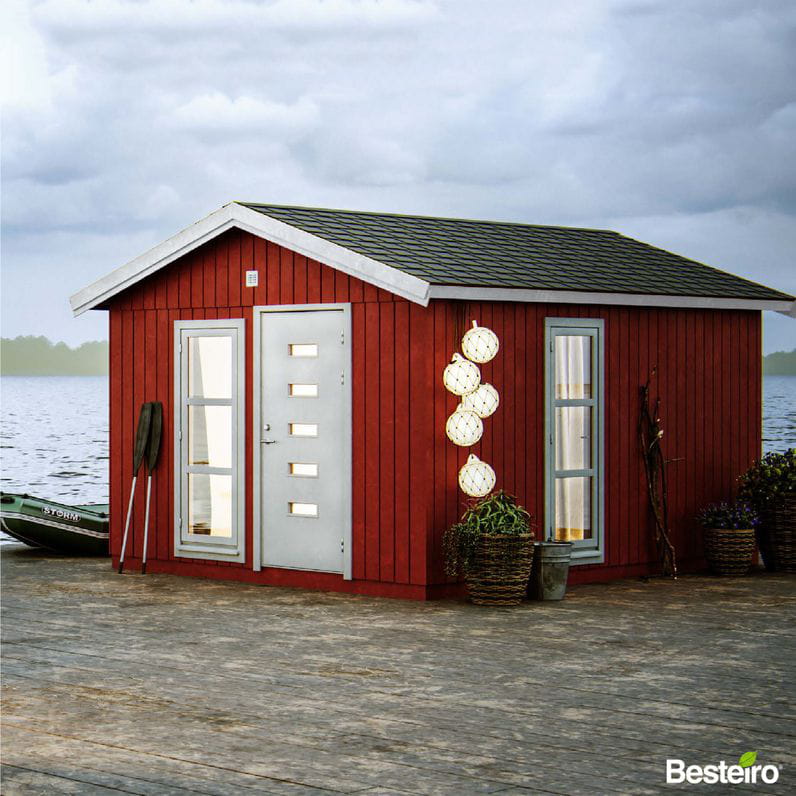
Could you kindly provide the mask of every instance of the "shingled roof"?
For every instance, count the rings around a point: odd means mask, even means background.
[[[229,229],[238,228],[424,306],[434,299],[491,300],[727,309],[772,310],[796,317],[796,301],[786,294],[610,231],[551,226],[300,207],[232,201],[74,294],[70,300],[74,314],[107,306],[108,300]],[[241,263],[248,271],[253,263]]]
[[[609,230],[378,213],[240,202],[244,206],[435,285],[613,293],[694,296],[775,300],[793,300],[789,295]]]

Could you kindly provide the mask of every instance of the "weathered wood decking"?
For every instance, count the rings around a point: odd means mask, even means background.
[[[796,577],[763,575],[736,579],[697,578],[578,587],[560,604],[528,604],[517,609],[485,609],[455,602],[422,604],[163,576],[115,575],[105,560],[65,559],[10,545],[3,550],[4,669],[3,736],[3,793],[273,794],[345,793],[652,793],[662,790],[667,756],[705,765],[759,749],[759,762],[783,765],[779,784],[738,790],[792,793],[796,784],[794,696],[794,610]]]

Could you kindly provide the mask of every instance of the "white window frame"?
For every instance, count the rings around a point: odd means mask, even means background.
[[[241,319],[174,321],[174,554],[178,557],[241,562],[245,559],[245,321]],[[191,404],[232,406],[232,538],[202,536],[183,533],[183,525],[187,526],[188,508],[188,472],[198,472],[212,474],[215,468],[204,466],[188,466],[188,408]],[[188,341],[190,337],[229,336],[232,342],[231,399],[213,399],[189,400],[188,395]]]
[[[570,475],[576,476],[581,472],[586,477],[592,477],[592,490],[591,497],[593,538],[588,540],[576,540],[572,542],[572,565],[605,563],[604,490],[605,471],[604,464],[604,408],[605,402],[604,379],[605,360],[604,353],[604,320],[596,318],[545,318],[545,438],[546,442],[545,471],[545,540],[554,539],[556,470],[555,465],[555,408],[559,406],[591,406],[593,411],[592,447],[591,451],[592,469],[581,471],[566,471]],[[555,337],[560,335],[590,336],[594,339],[594,345],[591,358],[593,394],[591,399],[557,399],[555,395]]]

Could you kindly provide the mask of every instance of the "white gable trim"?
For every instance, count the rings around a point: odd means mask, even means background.
[[[426,307],[429,299],[429,284],[423,280],[236,203],[229,203],[145,253],[118,268],[71,296],[70,303],[75,316],[94,308],[230,228],[239,228],[308,257]]]
[[[721,309],[769,310],[796,317],[796,302],[784,300],[773,300],[687,296],[570,291],[519,289],[433,285],[430,289],[430,299],[451,299],[477,301],[498,301],[521,302],[590,304],[653,307]]]

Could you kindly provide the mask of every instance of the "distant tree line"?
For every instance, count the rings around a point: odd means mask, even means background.
[[[796,375],[796,348],[788,352],[780,351],[768,355],[764,357],[764,375]]]
[[[19,336],[15,338],[2,338],[0,345],[0,372],[4,375],[34,376],[59,375],[87,376],[108,375],[108,341],[93,341],[84,343],[75,349],[62,342],[54,343],[44,336]],[[796,375],[796,348],[789,352],[779,351],[763,357],[764,375]]]
[[[15,338],[1,338],[0,343],[0,374],[14,376],[95,376],[108,374],[108,341],[93,341],[84,343],[75,349],[62,342],[54,344],[45,336],[19,336]]]

